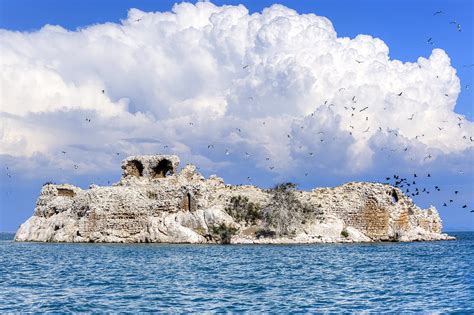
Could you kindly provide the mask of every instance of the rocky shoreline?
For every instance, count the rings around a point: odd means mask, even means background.
[[[402,242],[417,241],[450,240],[455,238],[442,233],[442,223],[436,208],[421,209],[397,187],[378,183],[354,182],[331,188],[317,188],[310,191],[301,191],[289,183],[279,185],[272,189],[261,189],[252,185],[238,186],[225,184],[222,179],[214,175],[206,179],[198,173],[193,165],[187,165],[178,173],[179,157],[172,155],[131,156],[122,162],[123,175],[119,182],[107,187],[92,185],[86,190],[70,185],[45,184],[42,188],[33,216],[21,225],[15,236],[15,241],[58,242],[143,243],[221,243],[244,244],[294,244],[398,241]]]

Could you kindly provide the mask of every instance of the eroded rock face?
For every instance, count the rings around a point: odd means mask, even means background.
[[[190,164],[177,173],[179,157],[170,155],[150,156],[131,156],[122,162],[123,175],[120,181],[109,187],[92,186],[87,191],[71,185],[56,185],[50,184],[43,186],[33,216],[21,225],[15,236],[15,241],[68,242],[126,242],[217,243],[222,230],[236,231],[231,239],[231,243],[308,243],[333,242],[412,241],[453,239],[441,233],[442,222],[434,206],[424,211],[418,207],[396,187],[375,183],[350,183],[334,188],[320,188],[309,191],[299,191],[286,186],[277,190],[265,190],[252,186],[238,186],[226,185],[222,179],[214,175],[206,179]]]

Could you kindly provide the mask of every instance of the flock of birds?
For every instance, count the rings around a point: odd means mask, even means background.
[[[454,25],[455,26],[457,31],[460,32],[462,31],[461,24],[460,24],[455,20],[449,22],[450,25]],[[433,13],[433,16],[437,16],[445,13],[442,11],[437,11]],[[432,37],[430,37],[427,41],[428,44],[433,45],[434,45],[434,42]]]
[[[393,186],[398,188],[407,195],[413,197],[418,196],[424,194],[429,194],[432,192],[441,192],[441,189],[439,185],[433,185],[432,183],[428,183],[428,185],[420,185],[421,178],[415,173],[413,173],[412,178],[405,177],[395,174],[393,176],[389,176],[384,179],[386,180],[385,184],[389,184]],[[447,207],[451,203],[455,202],[455,196],[458,196],[459,192],[458,189],[451,192],[451,198],[442,204],[443,207]],[[432,176],[429,172],[425,177],[431,180]],[[464,204],[460,207],[463,209],[467,208],[468,204]],[[474,210],[469,211],[474,213]]]
[[[385,177],[386,184],[390,184],[401,189],[407,195],[413,197],[434,192],[440,192],[441,188],[437,185],[425,186],[421,186],[417,183],[418,175],[413,173],[413,178],[410,179],[396,175]],[[350,119],[354,119],[361,120],[358,116],[363,115],[362,120],[369,121],[370,113],[370,108],[367,106],[360,106],[356,95],[353,95],[348,105],[344,106],[344,110],[350,114]],[[384,129],[379,126],[377,132],[386,132],[398,138],[398,130],[387,127]],[[310,116],[316,115],[318,111],[325,106],[328,108],[336,107],[336,104],[330,103],[326,99],[324,106],[320,106],[317,110],[310,114]],[[454,202],[454,198],[458,195],[459,191],[454,190],[453,195],[450,199],[443,203],[443,208]],[[320,130],[317,134],[320,145],[325,142],[325,132]],[[268,169],[271,171],[275,170],[275,165],[271,164],[271,157],[266,157],[265,160],[268,164]],[[355,123],[350,123],[348,130],[350,137],[356,130]],[[391,152],[402,151],[407,152],[409,147],[401,148],[389,148]],[[461,25],[454,20],[449,23],[455,25],[458,32],[461,32]],[[456,125],[461,129],[463,124],[463,117],[458,116],[458,121]],[[362,134],[370,132],[370,126],[366,126],[360,131]],[[415,119],[415,113],[411,113],[407,120],[412,121]],[[214,150],[215,146],[211,143],[207,145],[207,150]],[[468,138],[463,136],[463,140],[474,142],[472,135]],[[395,93],[398,97],[404,96],[404,91],[399,91]],[[226,156],[231,155],[231,151],[227,147],[224,152]],[[437,125],[437,129],[441,132],[447,127]],[[430,45],[434,45],[433,38],[430,37],[427,41]],[[9,168],[6,167],[8,179],[12,177]],[[443,14],[443,11],[437,11],[432,14],[435,16]],[[363,60],[354,59],[357,64],[364,64]],[[433,159],[433,155],[429,154],[423,160]],[[241,133],[242,129],[239,127],[235,127],[236,133]],[[290,141],[294,138],[292,134],[288,133],[287,137]],[[306,152],[310,157],[315,156],[315,152]],[[247,158],[252,155],[246,151],[243,157]],[[72,164],[75,170],[79,169],[79,164]],[[249,69],[249,64],[242,66],[243,70]],[[88,123],[92,122],[91,118],[87,117],[84,119]],[[248,96],[249,101],[254,101],[254,96]],[[421,134],[414,137],[417,139],[426,135]],[[342,92],[347,89],[342,87],[337,91]],[[194,126],[194,122],[188,122],[188,126]],[[169,145],[164,145],[162,149],[168,149]],[[66,156],[67,151],[62,150],[61,153]],[[467,208],[468,204],[463,204],[461,208]],[[116,157],[120,156],[120,152],[115,152]],[[472,67],[474,64],[470,64],[463,67]],[[249,175],[246,180],[251,181],[252,179]],[[105,89],[101,89],[102,94],[106,93]],[[426,178],[431,178],[431,174],[427,174]],[[308,176],[309,173],[305,171],[304,176]],[[140,22],[141,18],[135,20],[135,22]],[[266,126],[266,122],[262,121],[262,125]],[[299,126],[302,131],[304,126]],[[446,94],[443,96],[447,97],[450,95]],[[443,124],[449,121],[442,121]],[[465,89],[469,89],[468,84]],[[333,136],[333,141],[337,138]],[[110,185],[110,180],[106,182]],[[301,145],[297,148],[302,149]],[[474,209],[470,211],[474,213]]]

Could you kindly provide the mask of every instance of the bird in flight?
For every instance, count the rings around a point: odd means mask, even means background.
[[[64,154],[68,153],[65,151],[64,151],[60,151]]]
[[[396,95],[401,96],[403,93],[403,91],[398,94]]]
[[[443,11],[437,11],[433,13],[433,16],[435,16],[443,13]]]
[[[246,65],[241,68],[244,69],[245,69],[249,67],[249,65]]]
[[[454,20],[454,21],[449,22],[449,24],[453,24],[457,26],[456,27],[459,33],[460,31],[461,33],[461,25]]]

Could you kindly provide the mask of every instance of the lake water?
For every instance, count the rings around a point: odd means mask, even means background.
[[[106,311],[215,312],[383,312],[453,312],[474,313],[474,233],[454,233],[459,239],[455,241],[404,243],[258,246],[186,245],[139,244],[135,245],[15,243],[11,241],[12,235],[0,234],[0,312],[102,312]]]

